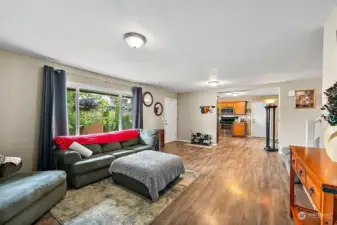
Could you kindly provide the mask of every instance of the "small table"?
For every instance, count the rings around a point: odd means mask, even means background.
[[[326,149],[314,148],[309,148],[297,146],[290,146],[291,152],[290,184],[290,216],[292,216],[296,225],[333,225],[337,220],[337,163],[330,160],[325,150]],[[294,199],[294,177],[296,173],[297,174],[312,204],[316,210],[304,208],[295,204]]]

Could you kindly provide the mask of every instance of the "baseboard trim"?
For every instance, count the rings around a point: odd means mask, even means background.
[[[177,139],[176,141],[183,142],[191,143],[190,142],[192,141],[186,140]]]

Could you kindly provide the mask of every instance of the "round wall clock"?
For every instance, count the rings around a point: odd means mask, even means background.
[[[151,93],[149,92],[145,92],[143,95],[143,103],[146,107],[150,107],[153,103],[153,97]]]
[[[154,112],[156,116],[158,116],[162,115],[163,111],[163,107],[161,103],[160,102],[156,102],[154,106]]]

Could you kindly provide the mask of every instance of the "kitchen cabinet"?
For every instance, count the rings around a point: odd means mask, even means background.
[[[234,106],[234,110],[235,114],[240,115],[245,115],[246,113],[246,102],[236,102]]]
[[[222,102],[218,103],[218,107],[219,113],[221,113],[221,109],[224,108],[233,108],[234,110],[234,114],[239,115],[244,115],[246,114],[247,102],[243,101],[239,101],[241,102]]]
[[[246,123],[244,122],[234,122],[232,126],[232,136],[243,137],[247,136],[246,135]]]

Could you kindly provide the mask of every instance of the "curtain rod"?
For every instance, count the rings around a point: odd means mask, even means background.
[[[69,72],[66,71],[66,74],[68,74],[81,77],[88,79],[90,79],[100,81],[107,83],[118,85],[120,85],[128,87],[133,87],[139,85],[136,83],[130,82],[134,84],[126,84],[114,82],[101,79],[99,79],[91,77],[86,76],[73,73]],[[130,81],[126,81],[124,82],[128,82]],[[105,75],[100,75],[103,76]]]

